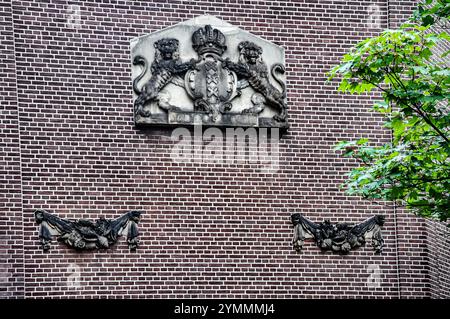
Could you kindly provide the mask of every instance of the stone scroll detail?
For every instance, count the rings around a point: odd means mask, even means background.
[[[140,125],[189,125],[263,127],[271,127],[288,128],[287,118],[286,87],[284,78],[285,68],[283,63],[272,60],[284,55],[276,45],[271,44],[264,40],[258,40],[263,46],[249,40],[237,42],[233,39],[233,47],[228,47],[229,36],[238,39],[257,38],[242,31],[227,36],[218,29],[208,24],[201,27],[191,26],[190,42],[173,37],[177,31],[167,31],[172,37],[150,36],[144,39],[139,39],[133,50],[133,64],[138,71],[133,80],[135,124]],[[267,48],[270,60],[270,65],[264,59],[264,52]],[[186,54],[183,53],[182,44],[191,46]],[[150,51],[154,52],[153,61],[149,63]],[[189,27],[183,26],[180,32],[184,32]]]
[[[46,251],[50,249],[50,245],[53,236],[57,236],[59,241],[69,246],[78,250],[104,249],[109,247],[117,241],[118,237],[126,231],[127,235],[127,241],[130,249],[134,250],[138,247],[139,239],[139,234],[137,225],[140,219],[141,212],[135,211],[131,211],[113,220],[108,220],[104,218],[100,218],[94,222],[86,219],[79,219],[74,221],[62,218],[42,210],[35,210],[35,219],[39,226],[39,237],[43,250]]]
[[[351,250],[359,247],[365,244],[370,239],[372,246],[376,253],[381,253],[384,245],[384,241],[381,232],[381,228],[384,224],[384,216],[380,215],[376,215],[357,225],[352,225],[345,223],[332,224],[327,220],[321,223],[314,223],[298,213],[291,215],[291,220],[294,226],[294,231],[293,246],[296,251],[302,250],[305,239],[314,239],[317,246],[323,250],[330,250],[341,253],[347,253]]]

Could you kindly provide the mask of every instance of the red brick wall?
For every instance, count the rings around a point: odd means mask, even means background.
[[[432,298],[450,298],[450,253],[449,249],[450,243],[450,229],[445,225],[440,223],[427,221],[427,227],[429,254],[430,282],[430,292]]]
[[[0,298],[10,298],[23,296],[24,267],[23,260],[22,204],[19,138],[19,127],[17,103],[17,95],[14,40],[11,3],[2,1],[0,5],[0,67],[1,71],[0,100],[1,109],[0,126],[0,209],[1,213],[0,218]]]
[[[337,141],[368,136],[380,142],[389,140],[389,132],[380,129],[381,119],[369,110],[372,98],[336,94],[336,82],[327,85],[325,74],[353,44],[381,30],[367,24],[369,17],[367,1],[113,1],[95,1],[2,1],[2,25],[7,41],[2,41],[2,58],[6,55],[2,88],[2,160],[7,168],[2,181],[2,204],[6,213],[1,221],[2,248],[9,267],[4,294],[28,297],[185,297],[267,297],[312,298],[430,296],[425,224],[407,215],[396,217],[394,211],[343,194],[339,187],[354,162],[339,156],[332,148]],[[176,164],[170,158],[173,143],[170,130],[137,130],[133,124],[129,42],[131,38],[152,32],[201,14],[211,14],[286,48],[286,60],[291,127],[280,141],[280,170],[271,174],[264,173],[254,164],[224,163],[203,165],[199,163]],[[141,245],[136,252],[129,252],[124,239],[110,250],[78,253],[56,242],[48,253],[39,248],[33,210],[42,208],[66,218],[114,217],[129,210],[145,211],[140,225]],[[386,247],[382,255],[375,255],[369,246],[343,256],[321,251],[309,241],[300,255],[291,248],[292,230],[290,215],[299,211],[312,220],[359,222],[375,214],[383,213],[387,216],[384,232]],[[67,24],[69,4],[79,4],[81,11],[81,24],[76,29]],[[373,267],[381,269],[381,287],[368,285]],[[378,1],[382,28],[387,26],[387,1]],[[80,270],[79,289],[69,286],[74,279],[73,269]],[[404,2],[390,1],[390,8],[404,8]],[[25,268],[17,255],[21,255],[22,235]]]

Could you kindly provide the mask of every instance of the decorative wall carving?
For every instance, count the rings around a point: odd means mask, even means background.
[[[257,114],[264,110],[264,104],[268,103],[277,107],[281,114],[274,116],[274,119],[280,122],[285,122],[287,114],[287,106],[285,101],[286,97],[286,88],[283,80],[278,77],[276,71],[284,75],[285,69],[284,65],[277,63],[272,66],[271,73],[274,79],[280,84],[282,91],[279,90],[270,83],[268,69],[261,56],[263,52],[262,48],[254,43],[248,41],[244,41],[239,44],[238,48],[240,55],[238,63],[232,63],[229,59],[225,60],[225,67],[235,72],[244,80],[257,92],[252,97],[259,94],[260,98],[258,103],[252,101],[256,106],[244,110],[243,113],[250,113]],[[240,88],[247,87],[241,84]]]
[[[139,223],[141,212],[135,211],[131,211],[113,220],[109,220],[101,218],[94,222],[84,219],[79,219],[75,221],[60,218],[43,210],[35,210],[35,220],[40,226],[39,233],[39,237],[43,250],[49,250],[51,241],[53,236],[57,236],[58,240],[69,246],[79,250],[100,249],[107,248],[116,242],[118,237],[127,231],[127,241],[130,249],[135,250],[139,244],[137,223]]]
[[[301,251],[305,239],[312,238],[315,240],[317,246],[324,250],[330,250],[342,253],[347,253],[352,249],[357,248],[365,244],[370,239],[372,246],[376,253],[381,253],[384,243],[381,233],[381,227],[384,223],[384,216],[380,215],[376,215],[359,224],[353,226],[346,223],[331,224],[327,219],[322,223],[314,223],[298,213],[291,215],[291,220],[294,226],[294,231],[293,246],[296,251]]]
[[[145,117],[151,116],[150,111],[145,109],[145,105],[150,102],[154,101],[158,101],[158,106],[166,111],[170,109],[174,109],[174,106],[170,105],[167,97],[165,98],[160,95],[161,90],[171,81],[177,76],[183,75],[188,70],[194,67],[194,62],[190,63],[182,63],[179,58],[179,41],[171,38],[165,38],[154,42],[155,52],[155,58],[151,65],[151,77],[140,90],[137,84],[146,73],[148,68],[148,64],[145,58],[141,56],[136,56],[133,61],[133,65],[142,65],[143,71],[133,82],[133,90],[138,96],[134,104],[136,113]]]
[[[133,81],[135,121],[136,125],[188,125],[262,127],[271,127],[288,128],[284,59],[284,50],[280,47],[250,34],[212,16],[202,16],[150,35],[132,40]]]

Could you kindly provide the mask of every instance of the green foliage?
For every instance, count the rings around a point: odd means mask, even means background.
[[[405,206],[418,215],[444,221],[450,217],[450,110],[448,102],[450,95],[450,72],[448,64],[444,63],[449,51],[439,56],[433,53],[436,46],[450,40],[448,32],[433,32],[435,24],[448,22],[450,11],[450,0],[440,0],[434,3],[428,0],[420,5],[408,23],[403,24],[398,30],[386,30],[378,36],[361,41],[344,57],[341,63],[329,72],[329,80],[339,76],[341,80],[338,90],[347,93],[359,94],[377,89],[381,92],[383,100],[376,103],[372,109],[385,115],[385,126],[393,131],[392,141],[382,146],[371,146],[367,139],[356,141],[345,141],[338,144],[335,149],[344,150],[344,156],[355,158],[362,164],[351,171],[345,184],[346,192],[351,195],[357,195],[370,199],[389,200]]]

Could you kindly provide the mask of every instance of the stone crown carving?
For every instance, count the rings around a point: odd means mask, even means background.
[[[207,53],[213,53],[218,55],[222,55],[227,48],[226,43],[226,39],[223,33],[218,30],[211,27],[211,25],[206,25],[193,33],[192,38],[192,45],[195,51],[200,55]]]

